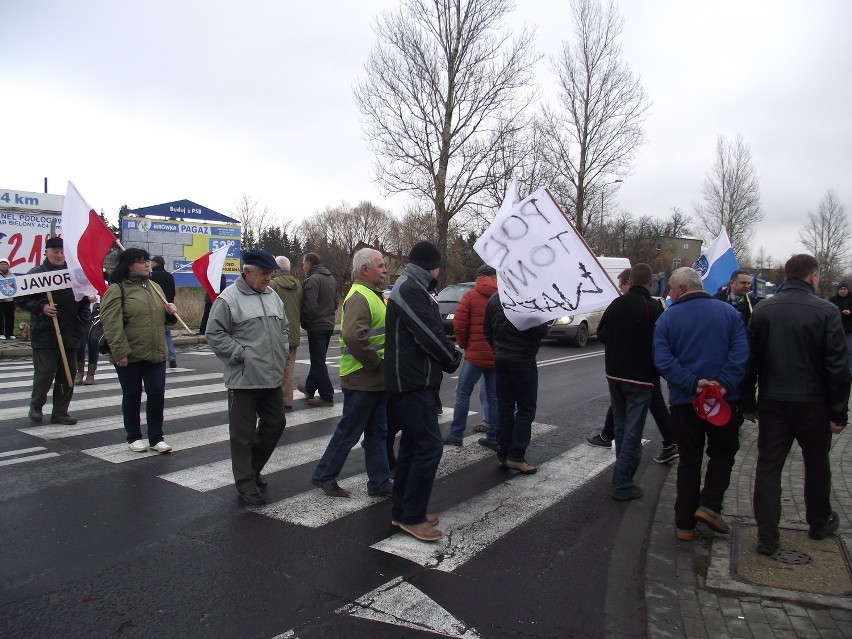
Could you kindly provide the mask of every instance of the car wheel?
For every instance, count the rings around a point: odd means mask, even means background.
[[[572,342],[573,345],[578,348],[582,348],[586,346],[588,339],[588,327],[585,322],[581,323],[575,336]]]

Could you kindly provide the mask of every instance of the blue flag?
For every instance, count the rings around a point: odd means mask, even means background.
[[[722,287],[727,285],[730,281],[731,273],[740,268],[734,253],[726,229],[722,227],[718,237],[711,243],[706,252],[702,254],[693,266],[701,275],[705,292],[714,295]]]

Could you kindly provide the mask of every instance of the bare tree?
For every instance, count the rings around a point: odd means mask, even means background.
[[[495,181],[493,148],[498,148],[527,124],[522,115],[535,96],[529,89],[537,56],[533,49],[533,30],[524,29],[515,40],[503,26],[504,18],[515,8],[512,0],[402,0],[399,11],[382,13],[373,26],[380,40],[365,66],[366,77],[358,82],[354,90],[365,131],[375,154],[374,175],[388,193],[408,193],[433,209],[436,242],[445,255],[450,220],[459,212],[478,203],[481,195]]]
[[[543,113],[546,149],[551,165],[551,190],[564,206],[578,230],[585,235],[592,213],[586,211],[589,193],[601,193],[605,183],[612,182],[612,177],[629,174],[637,148],[644,142],[643,124],[651,103],[641,84],[623,60],[619,40],[624,22],[613,3],[604,8],[598,0],[572,0],[575,40],[564,42],[561,53],[551,61],[560,84],[560,109],[545,107]]]
[[[799,242],[818,260],[820,267],[820,285],[823,292],[830,292],[833,284],[840,279],[847,267],[849,252],[848,236],[850,228],[844,205],[840,201],[835,190],[830,188],[823,197],[816,213],[808,211],[808,222],[799,230]]]
[[[759,178],[753,163],[750,149],[739,133],[733,142],[726,141],[721,134],[717,139],[716,158],[713,168],[706,176],[703,187],[703,205],[696,206],[699,229],[704,235],[704,240],[710,240],[719,234],[721,227],[726,229],[735,253],[741,263],[748,258],[750,244],[754,234],[754,228],[764,217],[760,202]]]
[[[242,228],[242,250],[250,250],[256,248],[258,240],[271,221],[271,215],[266,207],[261,208],[257,201],[252,200],[248,195],[243,194],[236,204],[233,216],[238,219]]]

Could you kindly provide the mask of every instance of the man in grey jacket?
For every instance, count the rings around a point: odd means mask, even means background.
[[[252,250],[243,254],[243,272],[233,285],[228,287],[216,298],[209,317],[206,334],[208,344],[224,365],[224,379],[228,392],[229,434],[234,478],[239,497],[248,504],[259,505],[266,503],[265,494],[267,483],[261,472],[276,447],[285,426],[285,419],[281,384],[288,355],[288,324],[281,299],[269,286],[276,263],[272,255],[264,250]]]
[[[316,407],[333,405],[334,391],[326,363],[327,352],[334,327],[336,310],[338,305],[337,283],[328,269],[321,264],[319,256],[315,253],[306,253],[303,259],[303,265],[306,276],[302,286],[303,292],[301,311],[301,323],[307,334],[310,362],[310,369],[304,384],[300,384],[296,387],[308,398],[308,405]]]

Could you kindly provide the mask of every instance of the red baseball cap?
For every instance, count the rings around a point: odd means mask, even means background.
[[[706,387],[697,395],[693,398],[693,406],[697,415],[703,419],[717,426],[724,426],[730,421],[731,415],[731,410],[730,405],[724,400],[720,386],[715,385]]]

